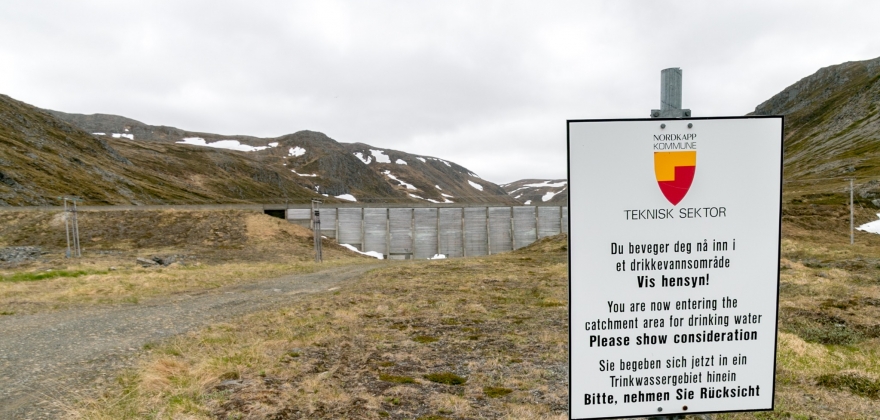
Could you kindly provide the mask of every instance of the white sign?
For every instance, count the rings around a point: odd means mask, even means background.
[[[568,121],[570,242],[570,417],[578,419],[669,415],[773,409],[774,400],[781,198],[782,117],[746,117],[740,118]]]

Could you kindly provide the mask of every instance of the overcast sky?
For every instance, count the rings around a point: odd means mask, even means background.
[[[684,75],[683,104],[697,116],[743,115],[791,84],[825,66],[880,56],[879,1],[617,1],[541,2],[489,1],[315,1],[311,2],[123,1],[3,1],[0,5],[0,93],[40,107],[75,113],[105,113],[121,115],[154,125],[168,125],[193,131],[273,137],[302,130],[320,131],[341,142],[356,142],[451,160],[498,184],[525,178],[564,178],[566,174],[566,119],[647,117],[650,109],[659,107],[660,70],[680,66]]]

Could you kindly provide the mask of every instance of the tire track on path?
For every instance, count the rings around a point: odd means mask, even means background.
[[[55,419],[64,416],[65,405],[73,398],[93,393],[97,386],[111,381],[121,368],[130,366],[145,344],[155,342],[209,325],[249,313],[289,304],[303,295],[319,292],[355,279],[369,270],[380,267],[376,263],[333,268],[310,274],[297,274],[216,289],[196,294],[159,297],[134,304],[78,308],[62,311],[0,318],[0,419]]]

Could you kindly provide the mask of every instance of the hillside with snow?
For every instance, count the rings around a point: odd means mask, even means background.
[[[347,143],[339,142],[320,132],[304,131],[272,138],[261,138],[243,135],[225,135],[187,131],[173,127],[149,125],[126,117],[104,114],[82,115],[49,110],[42,110],[52,116],[73,125],[97,138],[110,143],[121,140],[144,144],[170,144],[188,147],[197,155],[206,150],[245,156],[260,162],[268,168],[289,173],[296,188],[305,188],[322,197],[352,202],[379,203],[436,203],[440,204],[471,203],[512,204],[516,203],[502,188],[460,165],[438,157],[418,155],[361,143]],[[284,189],[284,184],[278,184],[278,188]],[[280,178],[273,182],[282,182]]]
[[[568,187],[567,180],[563,179],[551,180],[525,179],[506,184],[500,185],[507,193],[518,202],[525,205],[537,205],[546,203],[561,204],[567,204],[568,198]]]

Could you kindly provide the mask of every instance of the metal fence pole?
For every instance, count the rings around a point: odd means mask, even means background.
[[[321,200],[312,200],[312,209],[313,227],[314,237],[315,259],[316,262],[322,262],[322,238],[321,231],[320,212],[320,208]]]
[[[853,180],[854,179],[850,178],[850,218],[850,235],[851,239],[850,244],[853,245],[854,243],[854,193]]]
[[[81,257],[81,251],[79,233],[78,226],[78,222],[77,199],[73,199],[73,228],[74,250],[74,257]]]
[[[71,258],[70,228],[70,216],[68,208],[68,201],[65,197],[63,201],[64,203],[64,215],[67,247],[66,252],[66,258]]]

